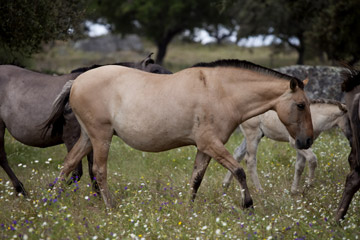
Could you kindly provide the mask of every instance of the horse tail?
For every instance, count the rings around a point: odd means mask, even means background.
[[[47,120],[42,124],[43,126],[42,131],[43,129],[43,137],[46,135],[50,128],[52,128],[51,133],[51,137],[60,136],[63,134],[63,128],[66,123],[65,117],[66,109],[66,107],[67,103],[68,105],[71,88],[74,80],[69,80],[64,86],[62,90],[53,103],[52,107],[52,111],[51,114]]]
[[[352,140],[353,144],[352,147],[354,147],[356,151],[356,159],[357,167],[359,167],[360,165],[360,140],[360,118],[359,113],[360,115],[359,108],[360,94],[357,94],[354,99],[354,101],[352,109],[350,119],[351,117],[352,127],[353,136]]]

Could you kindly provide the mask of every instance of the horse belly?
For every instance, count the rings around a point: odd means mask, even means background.
[[[151,121],[147,118],[143,120],[131,118],[118,118],[114,126],[117,137],[118,136],[128,145],[138,150],[152,152],[159,152],[183,146],[194,144],[191,135],[191,129],[187,128],[184,124],[176,121],[168,121],[166,117],[152,120],[150,116]]]
[[[2,119],[4,121],[5,125],[12,137],[13,137],[18,141],[26,145],[36,147],[47,147],[57,145],[63,143],[61,137],[51,137],[50,135],[51,129],[46,136],[42,136],[41,123],[46,120],[33,115],[32,116],[21,114],[11,114],[8,118]]]
[[[45,136],[43,137],[40,130],[36,130],[36,128],[31,129],[29,126],[21,127],[23,126],[18,126],[15,128],[7,127],[9,132],[15,139],[23,144],[34,147],[38,147],[43,148],[57,145],[63,143],[63,140],[59,137],[52,137],[50,136],[50,132]]]

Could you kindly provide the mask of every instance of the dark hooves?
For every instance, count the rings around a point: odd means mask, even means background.
[[[99,186],[97,182],[97,181],[94,180],[92,184],[92,188],[94,192],[95,192],[99,195],[97,196],[101,196],[101,194]]]
[[[19,185],[15,187],[16,192],[19,194],[19,193],[23,195],[24,197],[28,197],[29,196],[24,187],[22,183],[19,184]]]
[[[245,200],[244,207],[246,209],[254,209],[253,202],[253,200],[251,199],[246,201]]]

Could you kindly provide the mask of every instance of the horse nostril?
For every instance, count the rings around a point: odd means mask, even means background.
[[[311,147],[309,146],[311,146],[313,142],[313,138],[308,138],[306,141],[307,146]]]

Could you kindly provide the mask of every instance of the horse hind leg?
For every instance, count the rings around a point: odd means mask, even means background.
[[[1,122],[0,125],[0,166],[2,167],[9,177],[12,183],[14,188],[17,193],[20,193],[25,196],[29,196],[28,195],[22,183],[16,176],[12,169],[9,166],[5,150],[4,136],[5,134],[5,126],[3,122]]]
[[[92,171],[93,165],[93,155],[92,150],[91,152],[87,154],[88,166],[89,173],[91,182],[92,182],[92,189],[100,195],[100,193],[98,185],[94,177],[93,170]],[[68,185],[70,185],[76,181],[80,180],[83,174],[82,161],[80,161],[73,172],[71,177],[67,182]],[[64,141],[67,148],[68,152],[70,152],[79,137],[73,136],[75,135],[69,136],[66,135],[64,138]],[[69,132],[71,131],[66,131]]]
[[[94,155],[93,168],[93,172],[97,181],[101,195],[104,201],[107,208],[112,208],[115,206],[115,202],[114,202],[108,187],[107,180],[107,160],[113,132],[114,131],[107,126],[101,125],[89,133],[91,137],[91,141],[93,146]]]
[[[82,161],[80,161],[77,165],[73,172],[72,170],[72,174],[71,176],[67,182],[68,185],[70,185],[77,181],[81,181],[80,180],[83,174]],[[74,145],[75,145],[76,141],[75,139],[74,141],[68,142],[69,141],[64,141],[68,152],[70,152]]]
[[[64,165],[60,173],[59,180],[64,180],[63,178],[68,176],[70,172],[71,172],[77,167],[79,163],[81,163],[82,158],[91,151],[92,147],[90,140],[87,134],[83,131],[82,131],[80,136],[78,140],[74,146],[72,148],[65,158],[64,163]]]
[[[93,170],[93,161],[94,155],[92,150],[88,155],[87,153],[88,167],[88,168],[90,179],[92,183],[92,187],[93,191],[97,193],[100,197],[101,194],[100,189],[95,177]]]
[[[261,185],[257,172],[257,160],[256,156],[259,143],[262,137],[263,136],[259,135],[254,137],[253,137],[248,141],[246,153],[245,157],[247,165],[248,171],[248,172],[257,191],[261,193],[264,192],[264,191]]]

